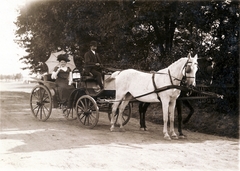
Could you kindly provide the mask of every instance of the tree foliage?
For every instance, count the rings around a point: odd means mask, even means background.
[[[76,65],[80,67],[82,63],[83,56],[88,48],[88,43],[92,40],[96,40],[100,43],[98,50],[101,55],[104,64],[123,69],[128,68],[132,68],[148,70],[158,70],[166,67],[174,61],[181,57],[186,56],[191,51],[201,57],[212,57],[216,63],[216,69],[214,73],[214,83],[221,86],[225,86],[228,84],[235,85],[237,94],[238,94],[238,60],[239,48],[238,44],[239,36],[239,2],[237,1],[173,1],[154,1],[132,0],[98,0],[54,0],[50,1],[35,1],[27,4],[25,8],[20,9],[20,14],[16,23],[18,27],[16,34],[19,40],[19,44],[26,49],[28,55],[21,58],[30,65],[31,69],[35,70],[39,69],[39,63],[46,61],[52,51],[59,50],[64,50],[74,55]],[[239,98],[234,93],[233,98]]]

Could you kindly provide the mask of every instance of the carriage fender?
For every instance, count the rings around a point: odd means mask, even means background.
[[[77,99],[84,95],[86,95],[85,89],[81,88],[77,88],[79,89],[75,89],[75,90],[71,92],[70,97],[71,98],[75,97]]]
[[[86,93],[84,89],[83,88],[79,88],[74,90],[73,90],[69,96],[68,101],[69,101],[69,105],[71,106],[75,106],[75,105],[79,98],[85,95],[86,95]]]

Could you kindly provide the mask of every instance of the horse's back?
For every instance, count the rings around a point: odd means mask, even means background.
[[[124,70],[117,74],[120,74],[114,78],[116,78],[116,82],[120,82],[127,84],[133,84],[133,82],[143,83],[142,82],[149,79],[150,77],[151,79],[151,74],[146,72],[139,71],[134,69],[128,69]],[[122,82],[123,81],[125,82]]]
[[[140,95],[143,95],[154,90],[154,87],[152,83],[152,74],[132,69],[128,69],[123,71],[116,77],[115,83],[116,91],[116,97],[120,99],[128,93],[129,93],[134,97],[136,97]],[[139,100],[148,101],[149,99],[153,99],[156,97],[150,97],[152,96],[156,96],[152,94],[149,95],[145,95],[144,97],[138,98],[136,99]]]

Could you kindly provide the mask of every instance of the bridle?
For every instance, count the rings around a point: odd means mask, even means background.
[[[182,79],[179,79],[171,75],[170,70],[168,70],[168,74],[170,78],[170,80],[173,86],[173,82],[172,77],[175,78],[173,79],[181,82],[185,82],[187,80],[184,81],[183,79],[191,78],[195,78],[195,76],[187,76],[187,73],[190,73],[192,69],[191,70],[192,63],[194,63],[188,60],[185,64],[182,70],[182,73],[184,70],[184,73]],[[198,65],[196,62],[195,64],[198,66]],[[190,64],[191,64],[191,65],[187,65]]]
[[[192,69],[191,69],[192,64],[193,65],[192,63],[194,62],[192,62],[188,60],[184,66],[183,69],[185,71],[183,75],[185,78],[195,78],[195,76],[187,76],[187,73],[190,73]],[[194,63],[194,65],[196,64],[198,68],[198,63]],[[191,65],[187,65],[190,64],[191,64]]]

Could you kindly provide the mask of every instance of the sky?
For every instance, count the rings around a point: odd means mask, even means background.
[[[19,60],[22,56],[26,55],[25,51],[17,45],[14,41],[15,37],[14,32],[15,34],[16,27],[14,23],[12,23],[16,21],[18,15],[17,10],[16,10],[19,5],[23,5],[29,0],[1,0],[0,3],[0,10],[2,15],[0,15],[0,20],[1,24],[0,29],[0,38],[1,36],[0,43],[0,47],[1,53],[0,59],[1,57],[0,68],[0,74],[8,75],[13,74],[20,73],[23,71],[19,68],[26,66],[21,62]]]

